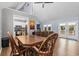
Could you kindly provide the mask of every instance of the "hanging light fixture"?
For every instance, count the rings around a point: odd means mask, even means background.
[[[44,1],[42,4],[42,8],[44,8]]]
[[[42,8],[44,8],[45,4],[51,3],[55,3],[53,2],[35,2],[35,4],[40,4],[41,3],[42,4]]]

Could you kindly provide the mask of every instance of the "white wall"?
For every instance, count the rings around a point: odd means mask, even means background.
[[[2,17],[2,13],[1,15],[2,12],[2,9],[5,8],[12,7],[10,8],[15,8],[17,4],[16,2],[0,2],[0,38],[2,36],[1,33],[2,33],[1,29],[2,23],[1,25],[2,21],[1,23],[2,18],[1,20]]]
[[[1,36],[1,10],[0,12],[0,38]]]
[[[7,8],[10,7],[15,8],[17,4],[16,2],[12,3],[14,2],[0,2],[0,37],[2,37],[2,10],[3,8]],[[1,38],[0,40],[0,50],[1,48]]]
[[[1,48],[1,41],[2,31],[1,33],[2,28],[1,27],[2,27],[1,20],[1,10],[0,12],[0,50]],[[1,50],[0,52],[1,54]]]

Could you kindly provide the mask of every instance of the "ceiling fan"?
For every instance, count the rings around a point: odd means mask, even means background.
[[[42,7],[43,9],[45,4],[55,3],[53,2],[34,2],[34,4],[42,4]]]

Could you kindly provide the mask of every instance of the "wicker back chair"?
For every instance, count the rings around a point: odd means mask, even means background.
[[[53,51],[55,46],[56,41],[58,38],[58,34],[57,33],[53,33],[49,35],[42,43],[38,49],[36,46],[33,46],[33,47],[38,54],[38,55],[47,56],[52,56],[53,55]]]
[[[20,49],[18,45],[16,43],[11,33],[9,32],[7,32],[7,34],[11,44],[11,48],[12,50],[10,54],[11,55],[15,56],[24,55],[25,51],[25,49],[21,50]]]

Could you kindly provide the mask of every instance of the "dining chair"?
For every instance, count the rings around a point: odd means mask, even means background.
[[[25,53],[26,49],[20,49],[18,45],[17,45],[15,41],[16,37],[14,40],[14,38],[10,32],[7,32],[7,34],[11,44],[11,50],[12,48],[10,55],[16,56],[25,55]]]
[[[53,33],[49,35],[42,43],[38,49],[36,46],[33,46],[33,48],[37,53],[37,55],[46,56],[52,56],[53,54],[53,53],[55,46],[56,41],[58,38],[58,34],[57,33]]]
[[[19,48],[21,49],[25,48],[26,49],[25,54],[27,56],[31,55],[32,54],[31,49],[31,47],[29,46],[23,46],[22,42],[16,37],[15,37],[18,43]]]

